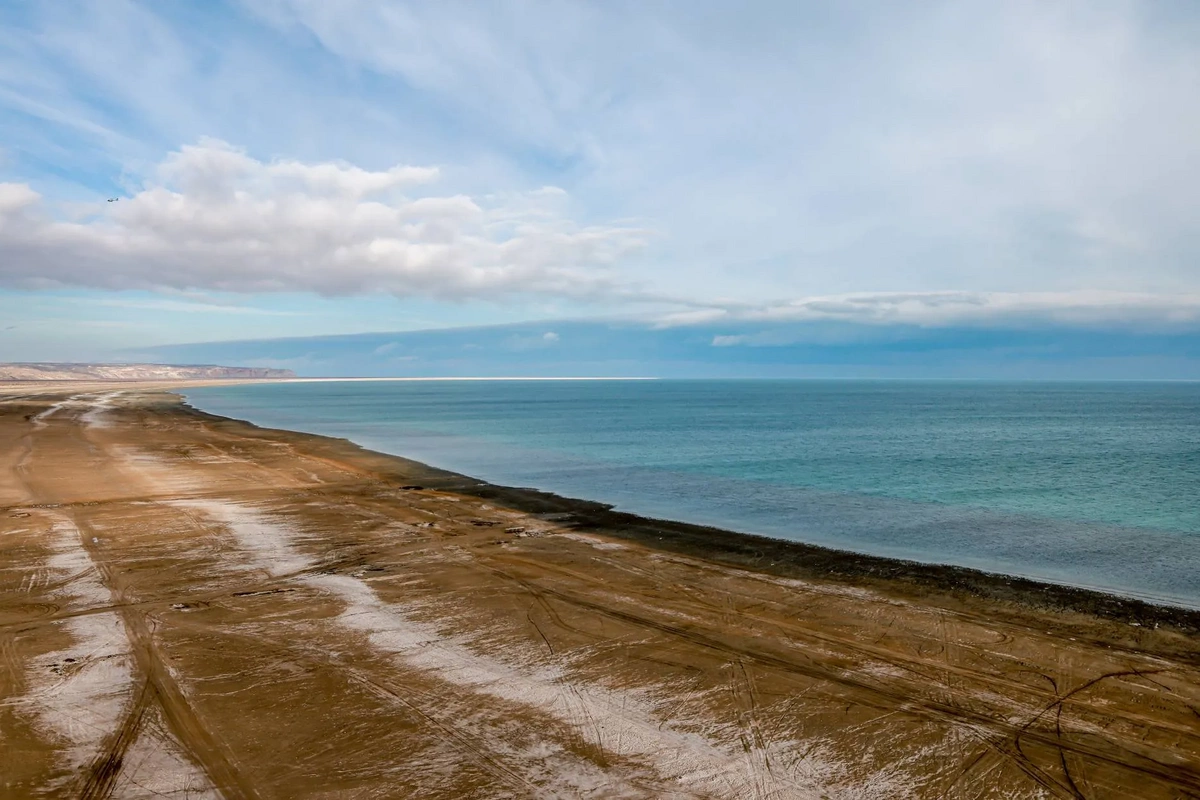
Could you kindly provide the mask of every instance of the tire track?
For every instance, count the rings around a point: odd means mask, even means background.
[[[238,769],[232,756],[206,726],[171,673],[153,635],[152,629],[145,612],[135,604],[125,601],[124,594],[104,556],[90,540],[94,532],[87,521],[75,515],[73,521],[104,582],[114,594],[114,605],[118,608],[138,671],[144,676],[146,702],[156,704],[168,729],[182,747],[187,757],[200,766],[215,789],[229,800],[254,800],[261,796],[256,788]],[[123,744],[126,748],[132,743],[131,739]],[[139,717],[146,712],[144,706],[139,713]]]
[[[111,736],[101,752],[84,773],[79,793],[80,800],[101,800],[111,795],[121,771],[127,751],[140,734],[147,709],[148,684],[144,682],[134,702],[127,712],[117,731]]]
[[[853,673],[833,669],[810,660],[800,661],[773,653],[737,646],[711,634],[660,621],[640,614],[608,606],[555,589],[539,587],[495,567],[488,568],[527,588],[530,592],[548,595],[594,613],[659,632],[723,654],[812,679],[820,680],[849,689],[864,696],[866,702],[878,708],[904,707],[908,713],[934,721],[985,731],[1001,740],[1013,743],[1010,755],[1042,788],[1062,792],[1064,786],[1029,759],[1017,745],[1018,741],[1034,741],[1054,749],[1065,748],[1073,753],[1136,772],[1187,792],[1200,793],[1200,777],[1142,755],[1127,750],[1124,757],[1113,756],[1120,748],[1108,742],[1105,748],[1082,741],[1065,742],[1053,734],[1021,726],[936,700],[898,691],[855,677]]]
[[[87,599],[105,611],[73,615],[71,619],[78,620],[99,614],[116,612],[124,630],[128,650],[143,681],[135,700],[103,744],[101,751],[84,773],[79,791],[82,798],[108,797],[119,778],[126,753],[137,738],[150,705],[157,704],[164,718],[188,753],[203,766],[215,785],[231,800],[255,797],[221,756],[212,756],[211,740],[195,718],[157,652],[144,615],[127,602],[119,581],[115,580],[104,554],[96,546],[97,539],[84,516],[86,504],[56,509],[54,513],[72,531],[63,535],[75,541],[76,550],[88,563],[72,576],[72,583],[94,572],[96,584]],[[47,421],[84,395],[77,395],[52,406],[32,419],[26,468],[19,476],[30,495],[37,495],[27,475],[34,453],[34,437],[50,427]],[[91,455],[104,455],[105,451],[87,438],[86,416],[93,411],[78,410],[67,424],[68,440],[75,442]]]

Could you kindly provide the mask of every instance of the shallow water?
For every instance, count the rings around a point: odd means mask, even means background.
[[[1057,384],[829,381],[488,382],[303,383],[208,387],[186,390],[190,401],[207,411],[271,426],[331,435],[501,484],[526,486],[613,503],[618,509],[877,554],[972,566],[1200,607],[1200,384]]]

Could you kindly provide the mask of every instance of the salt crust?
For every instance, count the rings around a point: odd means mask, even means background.
[[[567,660],[547,664],[543,659],[519,661],[479,652],[471,646],[471,636],[444,636],[438,626],[417,618],[437,609],[383,602],[369,584],[355,577],[336,574],[298,574],[315,563],[293,544],[295,533],[249,506],[210,500],[187,500],[174,503],[203,513],[225,525],[241,548],[256,561],[256,566],[273,575],[297,575],[296,580],[339,599],[345,606],[336,623],[363,636],[376,650],[399,658],[407,668],[424,671],[461,689],[534,710],[561,723],[596,748],[650,767],[662,782],[678,788],[677,796],[814,800],[821,798],[900,798],[907,794],[887,774],[848,786],[846,767],[817,741],[802,749],[792,742],[774,743],[746,752],[740,737],[730,732],[719,738],[694,732],[705,727],[703,719],[676,720],[676,725],[658,715],[653,690],[614,689],[572,680]],[[575,794],[582,787],[561,785],[551,793],[558,796]],[[708,725],[711,734],[722,733],[721,727]]]

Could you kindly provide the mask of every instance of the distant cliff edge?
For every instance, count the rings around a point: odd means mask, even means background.
[[[296,377],[294,371],[283,369],[217,366],[213,365],[116,364],[58,363],[0,363],[0,381],[82,380],[125,381],[161,380],[232,379],[268,379]]]

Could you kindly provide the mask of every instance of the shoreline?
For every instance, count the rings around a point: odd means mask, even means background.
[[[257,426],[187,406],[175,386],[109,386],[0,397],[0,570],[0,787],[10,795],[221,797],[419,796],[439,800],[600,796],[681,800],[872,798],[1008,800],[1014,797],[1169,800],[1200,793],[1200,650],[1194,613],[955,568],[928,567],[616,512],[605,505],[490,484],[339,439]]]
[[[563,496],[531,487],[508,487],[395,454],[370,449],[349,439],[286,429],[260,426],[248,420],[214,414],[192,404],[184,395],[168,390],[187,412],[218,422],[233,423],[262,431],[323,440],[376,459],[394,459],[404,466],[403,477],[421,476],[427,487],[503,504],[526,513],[569,515],[574,525],[648,546],[712,560],[718,563],[784,577],[865,581],[919,595],[963,593],[980,599],[1015,604],[1042,611],[1080,613],[1144,627],[1167,625],[1191,635],[1200,635],[1200,609],[1092,588],[1053,582],[960,566],[881,556],[716,527],[619,511],[605,502]]]
[[[40,386],[65,387],[70,386],[103,385],[142,387],[164,384],[177,385],[234,385],[268,383],[393,382],[520,382],[657,381],[662,379],[656,376],[445,376],[419,377],[361,377],[302,377],[246,378],[239,377],[221,378],[190,378],[182,379],[164,378],[98,379],[54,378],[0,379],[0,392],[7,388],[26,388]]]

